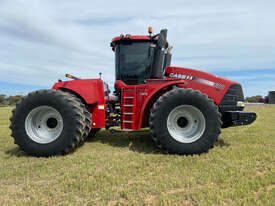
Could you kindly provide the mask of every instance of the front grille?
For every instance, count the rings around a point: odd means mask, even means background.
[[[244,102],[244,97],[241,85],[237,84],[232,84],[229,88],[221,101],[219,105],[220,109],[222,112],[229,111],[242,111],[243,109],[243,107],[237,107],[237,102],[240,101]]]

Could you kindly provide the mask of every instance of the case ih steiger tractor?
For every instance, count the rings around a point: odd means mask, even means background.
[[[112,39],[111,46],[115,54],[115,69],[116,81],[114,87],[114,96],[109,96],[110,91],[108,85],[100,79],[79,79],[70,75],[65,75],[74,80],[68,81],[59,81],[49,90],[34,91],[23,97],[12,112],[10,129],[15,143],[28,154],[36,156],[49,156],[68,153],[84,143],[86,138],[95,135],[100,129],[120,126],[122,131],[136,131],[150,126],[151,135],[156,145],[168,153],[181,154],[199,154],[205,152],[212,148],[217,140],[222,128],[233,126],[251,124],[256,118],[256,114],[251,112],[243,112],[244,100],[242,88],[240,84],[208,73],[187,68],[170,66],[171,58],[171,48],[167,41],[167,30],[163,29],[159,34],[153,35],[150,27],[148,35],[141,36],[135,35],[121,35]]]

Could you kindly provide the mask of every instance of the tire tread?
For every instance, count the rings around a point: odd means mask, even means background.
[[[221,115],[217,106],[212,99],[210,99],[207,95],[200,92],[200,91],[188,88],[186,89],[173,89],[159,97],[159,98],[153,105],[151,109],[149,120],[149,124],[151,132],[151,135],[152,139],[157,147],[163,150],[167,153],[173,153],[190,155],[194,154],[194,153],[189,151],[176,151],[175,148],[169,148],[165,145],[161,143],[159,139],[160,133],[159,128],[156,128],[154,124],[154,123],[159,120],[157,118],[157,114],[160,110],[161,105],[167,100],[172,97],[174,96],[181,95],[197,95],[204,99],[206,101],[207,101],[211,108],[214,112],[218,119],[218,121],[214,129],[214,133],[209,134],[215,138],[210,140],[205,141],[203,148],[198,152],[194,152],[198,154],[206,152],[211,148],[213,148],[218,138],[218,136],[221,132],[222,121],[221,120]]]
[[[12,115],[10,119],[10,124],[9,128],[12,130],[11,135],[14,139],[14,143],[16,144],[27,153],[31,155],[40,157],[41,156],[50,156],[63,154],[67,154],[75,150],[79,144],[81,140],[84,133],[84,129],[86,125],[85,120],[83,116],[83,108],[81,104],[80,104],[78,100],[62,91],[49,89],[51,90],[39,90],[32,92],[25,96],[17,103],[15,108],[12,111]],[[16,119],[20,116],[23,111],[25,106],[35,98],[39,98],[39,95],[48,95],[52,98],[56,98],[70,110],[76,122],[73,134],[66,139],[66,144],[61,148],[54,151],[40,152],[38,148],[34,151],[24,144],[21,138],[24,136],[21,132],[23,131],[21,125],[17,125]],[[18,129],[19,126],[21,129]]]

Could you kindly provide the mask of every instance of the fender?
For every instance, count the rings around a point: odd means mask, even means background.
[[[145,93],[148,94],[148,95],[144,101],[141,108],[139,117],[138,122],[137,129],[140,129],[142,125],[143,120],[145,116],[145,114],[144,113],[147,107],[149,102],[154,98],[152,97],[165,89],[163,88],[171,87],[174,85],[181,85],[185,84],[186,80],[176,79],[178,80],[162,79],[149,79],[151,80],[147,80],[146,83]]]
[[[76,94],[84,100],[89,107],[89,109],[92,115],[92,128],[105,128],[105,112],[106,104],[105,106],[104,88],[104,84],[102,80],[100,79],[84,79],[82,80],[74,80],[55,83],[52,89],[59,90],[67,90],[71,91]]]
[[[63,88],[64,89],[70,90],[77,94],[84,99],[87,104],[93,104],[99,102],[104,103],[104,90],[103,81],[100,79],[85,79],[81,80],[74,80],[61,82],[55,83],[52,89],[59,90]]]

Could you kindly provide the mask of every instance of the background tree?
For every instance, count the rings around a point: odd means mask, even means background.
[[[15,105],[22,97],[22,95],[16,95],[14,96],[9,96],[7,99],[9,105]]]
[[[22,97],[22,95],[9,96],[7,97],[6,95],[2,94],[0,94],[0,105],[15,105]]]
[[[255,103],[260,102],[262,102],[260,101],[264,98],[260,95],[255,95],[257,96],[246,97],[245,100],[247,102]]]
[[[6,95],[2,94],[0,94],[0,104],[4,104],[3,103],[6,98]]]

